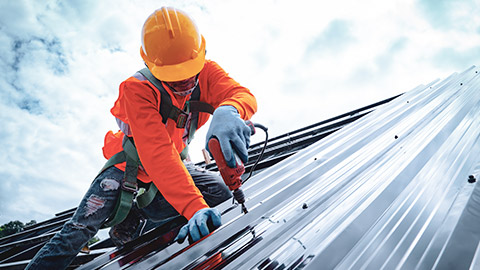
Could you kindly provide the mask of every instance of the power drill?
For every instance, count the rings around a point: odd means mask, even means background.
[[[245,214],[249,212],[245,206],[245,197],[243,192],[241,188],[242,182],[241,176],[245,173],[245,167],[243,163],[234,150],[235,168],[230,168],[227,164],[222,152],[219,141],[215,136],[209,140],[208,145],[210,151],[212,155],[216,162],[216,164],[225,183],[233,193],[234,199],[242,206],[242,210]],[[251,135],[255,135],[255,130],[254,125],[250,120],[245,121],[246,125],[250,127],[251,131]]]

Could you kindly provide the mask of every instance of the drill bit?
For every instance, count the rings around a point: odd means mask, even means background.
[[[238,188],[233,191],[233,193],[234,199],[239,203],[241,204],[242,212],[246,214],[248,211],[245,205],[245,196],[243,192],[240,188]]]

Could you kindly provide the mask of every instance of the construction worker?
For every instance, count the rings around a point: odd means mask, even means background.
[[[94,180],[71,219],[33,258],[26,269],[65,269],[82,248],[112,216],[122,194],[135,194],[139,187],[158,189],[150,203],[139,211],[142,216],[158,222],[180,215],[189,220],[176,239],[181,242],[190,235],[192,241],[197,241],[221,225],[221,215],[217,209],[211,208],[231,197],[231,193],[219,175],[199,168],[187,161],[186,148],[195,130],[204,125],[213,111],[213,116],[207,134],[207,140],[214,136],[220,140],[222,151],[228,164],[233,167],[234,162],[233,151],[246,163],[248,156],[247,150],[250,138],[250,130],[244,121],[250,118],[256,111],[256,100],[249,90],[232,79],[217,63],[205,59],[205,41],[192,19],[184,12],[174,8],[164,7],[157,10],[146,19],[142,31],[142,44],[140,53],[147,67],[121,83],[119,90],[119,96],[111,110],[120,128],[119,133],[108,132],[105,138],[104,155],[109,161],[102,171]],[[128,182],[132,175],[136,183]],[[194,99],[199,100],[194,107]],[[209,229],[207,223],[214,224]]]

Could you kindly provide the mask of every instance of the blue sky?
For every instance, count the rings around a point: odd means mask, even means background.
[[[401,93],[480,63],[480,3],[473,0],[443,0],[291,1],[276,0],[254,1],[213,0],[193,1],[142,1],[141,5],[132,1],[105,0],[45,1],[22,0],[0,2],[0,124],[1,150],[0,225],[12,220],[27,222],[34,218],[38,221],[50,218],[56,213],[76,206],[104,161],[101,150],[105,132],[118,129],[109,111],[117,96],[118,84],[143,66],[139,53],[141,28],[146,17],[162,5],[174,6],[188,12],[197,22],[207,42],[207,57],[216,61],[239,82],[252,90],[258,99],[259,109],[253,120],[268,126],[272,137]],[[200,160],[206,129],[196,135],[192,155],[195,161]]]

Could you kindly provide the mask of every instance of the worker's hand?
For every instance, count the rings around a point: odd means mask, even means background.
[[[186,237],[190,235],[192,241],[195,242],[199,240],[210,233],[210,229],[212,231],[221,226],[221,216],[218,210],[214,208],[205,208],[197,211],[194,215],[188,222],[188,223],[181,228],[177,236],[174,241],[178,241],[179,243],[183,243]]]
[[[208,142],[212,137],[216,137],[219,141],[222,151],[228,166],[232,168],[236,167],[233,150],[245,164],[248,160],[248,148],[250,141],[251,129],[246,125],[244,120],[240,118],[240,116],[236,108],[232,106],[227,105],[225,106],[220,106],[214,111],[212,119],[206,138],[206,149],[210,152],[208,148]]]

